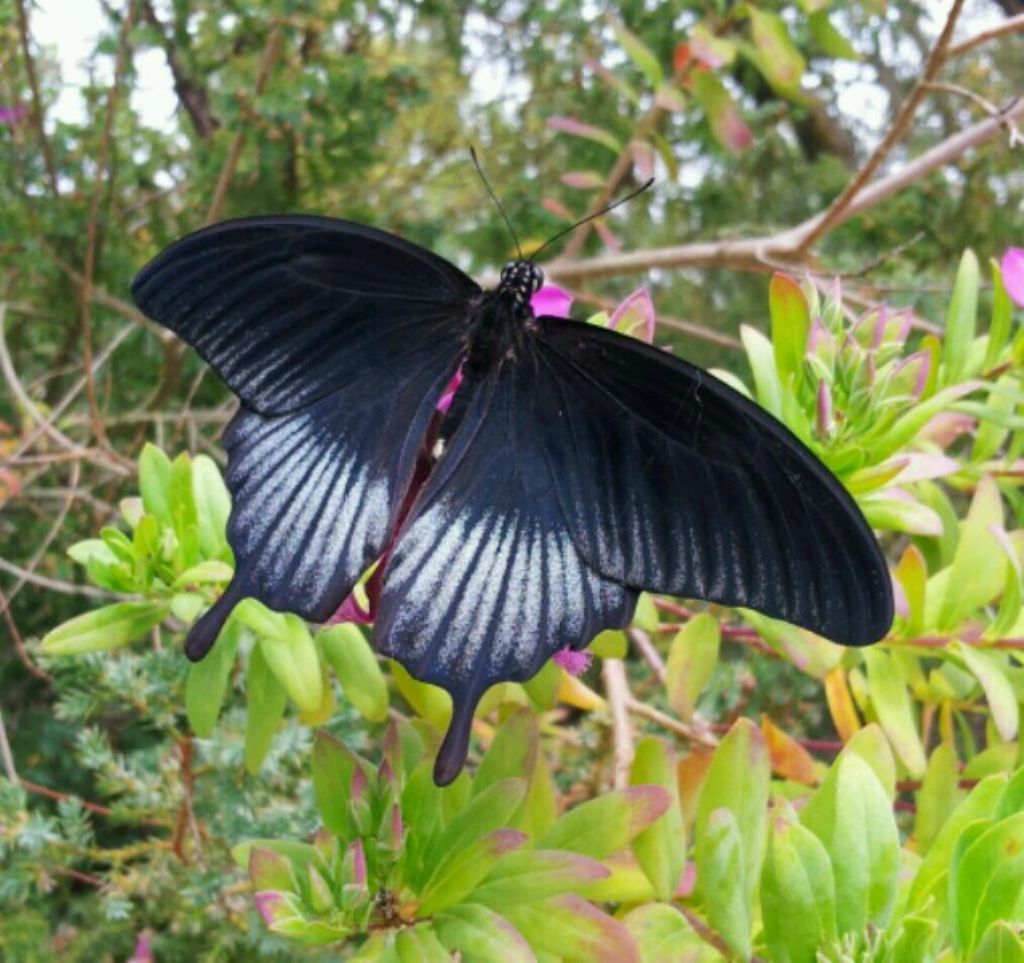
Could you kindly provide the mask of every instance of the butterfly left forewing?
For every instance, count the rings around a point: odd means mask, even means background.
[[[561,647],[583,648],[602,629],[628,624],[635,604],[636,593],[590,569],[576,550],[555,498],[549,470],[535,434],[530,401],[536,369],[534,358],[524,356],[501,362],[477,384],[465,387],[471,398],[437,468],[426,484],[402,529],[386,569],[375,629],[377,649],[401,662],[416,678],[445,687],[453,696],[454,716],[434,773],[443,784],[456,776],[464,761],[473,709],[486,689],[495,682],[528,679]]]

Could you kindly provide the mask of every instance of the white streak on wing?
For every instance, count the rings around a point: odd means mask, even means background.
[[[243,502],[235,523],[247,533],[252,529],[259,531],[265,530],[269,521],[283,511],[289,496],[293,493],[295,482],[287,467],[280,471],[250,476],[245,482],[251,482],[256,491],[246,493],[244,484],[239,493],[239,501]],[[308,438],[293,451],[288,461],[301,464],[315,445],[315,439]]]

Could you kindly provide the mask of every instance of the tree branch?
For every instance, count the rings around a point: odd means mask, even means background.
[[[31,52],[31,42],[29,22],[24,0],[16,0],[16,7],[20,40],[33,103],[32,122],[41,146],[51,191],[55,198],[60,198],[60,192],[54,159],[50,142],[45,132],[43,108],[35,66],[35,62]]]

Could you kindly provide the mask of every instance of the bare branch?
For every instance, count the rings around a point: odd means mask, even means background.
[[[35,62],[31,50],[31,40],[29,23],[24,0],[16,0],[16,6],[21,46],[33,102],[32,122],[41,146],[51,191],[55,198],[60,198],[59,186],[51,144],[45,132],[43,108],[35,66]]]
[[[946,61],[957,58],[980,46],[987,44],[996,39],[1018,32],[1024,31],[1024,13],[1009,18],[993,28],[983,31],[963,42],[950,46],[946,54]]]
[[[634,746],[628,715],[628,706],[631,699],[624,664],[621,659],[603,659],[602,664],[602,678],[610,709],[613,743],[613,784],[615,788],[622,788],[628,784],[629,772],[633,760]]]

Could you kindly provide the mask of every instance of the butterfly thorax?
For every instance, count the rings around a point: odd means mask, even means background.
[[[467,346],[463,373],[483,372],[491,369],[501,358],[515,356],[527,322],[535,316],[529,301],[543,283],[543,272],[529,261],[512,261],[505,265],[497,288],[485,294],[474,306],[474,316],[468,330]]]

